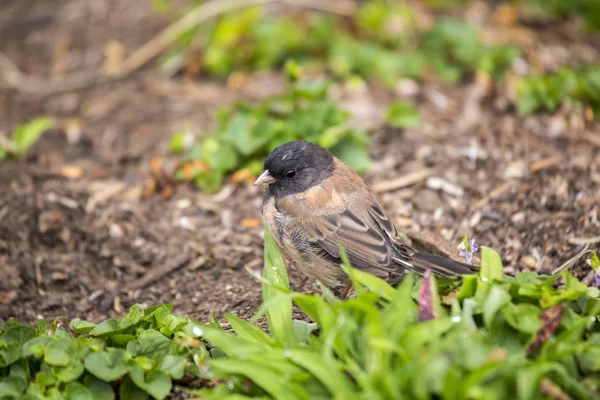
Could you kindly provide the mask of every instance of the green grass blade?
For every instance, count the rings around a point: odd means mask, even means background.
[[[295,342],[295,336],[292,324],[292,300],[291,299],[285,299],[270,306],[266,311],[267,322],[271,333],[283,346],[290,347],[294,346]],[[289,290],[289,281],[284,261],[274,240],[273,239],[269,225],[265,224],[264,262],[263,275],[264,279],[276,285],[281,285]],[[262,286],[263,296],[263,300],[265,303],[269,302],[277,296],[281,295],[281,291],[264,282]]]

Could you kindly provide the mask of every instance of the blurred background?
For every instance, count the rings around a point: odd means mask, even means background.
[[[526,0],[504,1],[433,0],[422,1],[346,0],[147,0],[4,0],[0,6],[0,276],[0,322],[14,316],[25,322],[62,316],[93,321],[123,313],[132,304],[174,303],[176,312],[200,319],[229,312],[247,318],[261,302],[260,287],[246,270],[262,268],[262,189],[250,186],[269,150],[286,141],[303,138],[324,145],[363,175],[390,216],[412,242],[455,258],[458,244],[465,234],[500,252],[509,273],[528,269],[548,273],[567,266],[590,284],[594,275],[584,260],[570,265],[568,259],[600,246],[600,32],[600,4],[591,0]],[[314,283],[292,273],[293,288],[313,291]]]

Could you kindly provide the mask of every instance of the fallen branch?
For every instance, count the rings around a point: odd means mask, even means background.
[[[23,74],[6,55],[0,52],[0,75],[8,86],[21,92],[39,95],[48,95],[80,89],[90,85],[119,80],[138,70],[174,43],[180,35],[201,23],[225,13],[248,7],[276,3],[320,11],[343,16],[351,16],[356,10],[357,6],[353,1],[347,0],[324,1],[308,0],[212,0],[187,13],[139,48],[123,61],[120,69],[115,73],[108,75],[103,75],[97,69],[70,73],[69,79],[58,81],[49,81],[36,77]]]

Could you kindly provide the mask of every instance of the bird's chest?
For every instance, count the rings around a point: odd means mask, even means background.
[[[314,248],[312,244],[306,236],[293,217],[288,216],[284,213],[279,211],[274,200],[271,200],[265,203],[264,210],[265,221],[269,224],[274,239],[285,257],[292,262],[308,261],[314,257]]]

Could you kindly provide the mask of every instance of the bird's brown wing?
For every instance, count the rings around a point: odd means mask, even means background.
[[[394,232],[393,226],[370,194],[361,190],[356,191],[343,192],[332,182],[326,182],[300,195],[294,195],[280,200],[278,205],[286,214],[294,216],[296,228],[303,232],[302,236],[307,238],[316,246],[322,248],[324,256],[331,258],[336,262],[341,262],[340,245],[344,248],[351,264],[356,268],[362,269],[374,275],[384,278],[397,271],[399,266],[394,262],[395,254],[391,241],[384,228]],[[380,224],[376,219],[382,215],[385,219]]]

